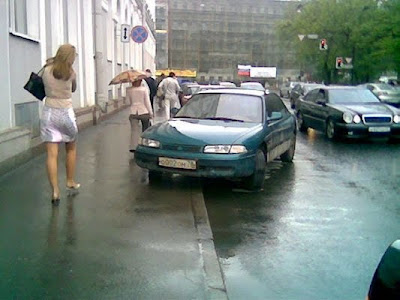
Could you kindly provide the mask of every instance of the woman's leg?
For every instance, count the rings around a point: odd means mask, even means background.
[[[139,121],[135,115],[131,115],[130,114],[129,121],[130,119],[131,129],[130,149],[131,150],[136,150],[137,147],[140,134],[140,126]]]
[[[46,144],[47,152],[47,168],[48,178],[51,185],[53,191],[52,194],[53,199],[55,199],[59,198],[60,194],[58,183],[58,162],[57,164],[58,156],[58,143],[53,143],[49,142]]]
[[[150,115],[142,115],[140,119],[142,124],[142,132],[144,132],[149,126],[150,128]]]
[[[75,174],[76,160],[76,142],[74,141],[75,142],[70,142],[65,144],[66,150],[66,163],[67,183],[67,187],[75,187],[76,183],[74,179]]]

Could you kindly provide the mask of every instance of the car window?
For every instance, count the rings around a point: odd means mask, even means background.
[[[310,91],[305,97],[304,100],[310,102],[315,102],[317,94],[318,91],[316,90],[312,90],[314,91]]]
[[[323,100],[327,101],[327,98],[325,94],[325,91],[322,89],[318,90],[318,88],[316,91],[315,102],[322,101],[320,100],[324,101]]]
[[[262,122],[263,115],[262,110],[262,104],[261,97],[248,95],[230,94],[196,94],[191,99],[178,113],[175,117],[180,118],[192,118],[196,119],[223,118],[239,120],[246,122],[257,123]]]
[[[380,102],[378,98],[370,91],[367,89],[334,89],[329,91],[329,102],[333,104],[348,103],[378,103]]]
[[[277,95],[273,94],[270,94],[265,96],[266,107],[267,115],[267,120],[271,117],[274,112],[277,112],[282,114],[282,116],[285,116],[289,114],[289,113],[286,107],[282,101]]]

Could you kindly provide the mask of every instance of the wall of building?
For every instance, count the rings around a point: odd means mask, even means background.
[[[200,1],[190,0],[176,0],[169,1],[167,18],[164,16],[165,22],[157,21],[157,26],[163,26],[168,21],[168,67],[172,69],[196,69],[201,76],[218,78],[222,77],[223,80],[235,79],[239,79],[237,75],[237,64],[259,66],[273,66],[283,69],[293,67],[292,54],[289,49],[281,49],[279,39],[276,33],[276,25],[279,20],[283,19],[286,11],[290,5],[294,6],[299,1],[251,0],[223,0],[219,1],[207,0]],[[159,1],[156,11],[160,14],[164,11],[160,8],[166,4]],[[163,59],[159,55],[157,59]],[[163,41],[159,40],[160,46]]]
[[[148,68],[155,70],[156,47],[154,25],[154,16],[149,11],[154,10],[155,0],[1,0],[0,5],[0,152],[0,163],[5,159],[9,159],[9,148],[18,147],[15,154],[25,151],[30,145],[30,140],[39,137],[39,117],[43,104],[23,89],[32,71],[37,72],[49,57],[54,57],[60,45],[69,43],[75,46],[78,55],[73,67],[77,75],[77,89],[72,98],[75,110],[89,108],[103,101],[103,107],[114,107],[115,100],[125,96],[125,86],[108,86],[109,81],[120,72],[131,68],[141,70]],[[124,45],[121,41],[121,24],[128,24],[132,27],[138,25],[145,25],[149,32],[149,39],[143,44],[136,44],[132,40]],[[107,104],[110,100],[111,106]]]

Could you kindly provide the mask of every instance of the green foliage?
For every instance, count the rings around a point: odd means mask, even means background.
[[[374,80],[381,72],[394,70],[400,73],[400,0],[388,0],[383,2],[374,0],[315,0],[306,3],[300,12],[290,11],[284,21],[278,24],[278,31],[284,47],[290,47],[296,50],[296,56],[302,70],[312,74],[314,79],[332,83],[342,82],[344,78],[349,77],[354,84]],[[335,65],[336,57],[352,57],[353,70],[336,70]],[[318,34],[319,38],[315,40],[306,39],[299,41],[298,34]],[[319,51],[319,43],[322,38],[327,39],[328,51]]]

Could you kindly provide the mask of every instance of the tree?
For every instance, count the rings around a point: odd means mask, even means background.
[[[380,5],[374,0],[314,0],[305,4],[300,12],[289,11],[285,20],[278,24],[278,30],[284,47],[293,47],[296,51],[296,56],[304,71],[312,72],[314,78],[330,83],[342,82],[345,75],[349,75],[353,84],[372,80],[382,72],[391,69],[398,70],[400,58],[399,40],[400,20],[398,16],[400,12],[400,0],[389,0]],[[352,57],[353,70],[338,71],[335,67],[336,57]],[[302,42],[297,38],[298,34],[318,34],[319,38],[327,39],[328,50],[324,51],[319,50],[319,40],[312,40],[305,38]]]

